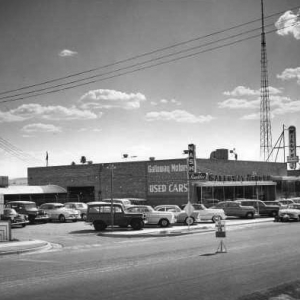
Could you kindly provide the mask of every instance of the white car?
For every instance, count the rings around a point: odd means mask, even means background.
[[[65,222],[68,220],[70,220],[74,222],[81,219],[80,212],[77,210],[64,207],[64,204],[60,203],[45,203],[40,206],[40,209],[44,210],[49,216],[49,220],[51,221],[53,220],[57,220],[61,222]]]
[[[224,220],[226,219],[226,215],[223,209],[219,209],[207,208],[202,204],[198,203],[194,204],[192,204],[196,212],[199,212],[200,217],[201,221],[211,221],[215,222],[220,219],[220,220]],[[184,207],[183,208],[184,210]]]
[[[143,205],[135,205],[128,208],[127,209],[128,212],[137,212],[146,214],[147,224],[154,225],[158,225],[161,227],[167,227],[172,224],[176,223],[176,218],[174,213],[171,212],[159,211],[154,210],[151,206]]]
[[[82,202],[66,202],[68,203],[64,203],[64,206],[69,209],[74,209],[79,211],[81,216],[81,220],[85,221],[86,220],[87,212],[87,204]]]
[[[274,219],[277,221],[300,221],[300,204],[293,203],[295,204],[291,204],[286,208],[280,209],[278,213],[278,216]]]

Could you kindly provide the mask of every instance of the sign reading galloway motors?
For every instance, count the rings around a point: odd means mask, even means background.
[[[148,194],[168,194],[172,195],[177,194],[185,194],[188,192],[187,173],[187,165],[180,162],[176,163],[172,162],[168,163],[169,162],[152,162],[147,164]]]

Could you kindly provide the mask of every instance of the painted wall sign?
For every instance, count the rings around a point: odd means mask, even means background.
[[[170,194],[168,195],[180,194],[184,194],[188,193],[187,172],[188,168],[186,163],[184,164],[180,162],[176,163],[173,162],[168,164],[167,162],[162,163],[158,162],[154,163],[152,162],[147,165],[147,174],[148,190],[148,194],[155,195]]]

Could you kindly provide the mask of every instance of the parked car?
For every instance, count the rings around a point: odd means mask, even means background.
[[[132,204],[130,200],[126,198],[113,198],[113,203],[118,203],[122,204],[125,208],[130,207]],[[104,199],[101,201],[111,203],[111,199],[107,198],[108,199]]]
[[[279,199],[274,201],[278,202],[276,203],[280,203],[282,208],[287,208],[288,206],[289,205],[294,203],[295,202],[291,199]]]
[[[47,213],[41,209],[37,207],[36,203],[32,201],[8,201],[10,202],[6,203],[6,207],[14,209],[20,214],[28,215],[28,219],[31,224],[38,223],[46,223],[49,221],[49,217]]]
[[[220,202],[220,200],[218,199],[203,199],[202,202],[206,208],[209,208],[216,205],[216,204]]]
[[[146,215],[143,213],[132,212],[128,212],[121,203],[115,203],[111,204],[106,202],[91,202],[87,203],[88,207],[87,214],[87,218],[86,222],[94,226],[96,231],[101,231],[105,230],[109,225],[118,226],[124,228],[131,226],[133,230],[141,230],[147,222]],[[111,219],[113,215],[113,220]]]
[[[199,212],[200,217],[201,221],[212,221],[215,223],[218,219],[224,220],[226,219],[226,215],[223,209],[216,209],[218,208],[213,209],[212,207],[208,208],[203,205],[204,204],[196,203],[192,203],[192,205],[196,212]],[[186,205],[186,204],[182,207],[183,211]]]
[[[161,227],[167,227],[173,224],[177,221],[176,220],[175,214],[171,212],[159,211],[154,210],[151,206],[143,205],[135,205],[128,208],[127,209],[128,212],[136,212],[145,214],[149,225],[158,225]]]
[[[276,218],[275,216],[275,221],[300,221],[300,204],[297,204],[293,203],[295,204],[291,204],[286,208],[280,209]]]
[[[177,223],[183,223],[187,225],[188,223],[188,217],[187,213],[183,210],[177,205],[160,205],[155,207],[154,206],[154,210],[164,212],[172,212],[175,214],[177,221]],[[192,222],[189,224],[191,225],[196,222],[200,222],[201,221],[199,211],[195,211],[191,214],[191,218]]]
[[[2,214],[1,216],[1,220],[9,220],[11,221],[11,225],[12,227],[19,226],[24,227],[29,223],[28,216],[23,214],[19,214],[15,209],[11,208],[4,208],[3,216]]]
[[[226,215],[229,216],[242,218],[246,218],[250,219],[255,217],[257,214],[257,213],[256,209],[252,206],[244,206],[237,202],[233,201],[224,201],[220,202],[211,209],[223,209]]]
[[[68,220],[75,222],[81,218],[80,216],[80,212],[74,209],[70,209],[65,207],[62,203],[45,203],[40,206],[40,209],[44,210],[49,216],[49,221],[57,220],[61,222],[65,222]]]
[[[258,214],[264,216],[269,216],[274,217],[278,215],[279,207],[280,206],[274,205],[266,205],[262,200],[250,199],[244,199],[240,200],[234,200],[238,203],[239,203],[243,206],[252,206],[256,209]]]
[[[66,208],[78,210],[80,213],[81,220],[86,220],[87,210],[87,204],[82,202],[66,202],[68,203],[64,203],[64,205]]]
[[[276,205],[280,207],[284,206],[283,205],[283,204],[275,200],[273,201],[266,200],[268,201],[263,201],[265,204],[270,205]]]
[[[294,203],[299,204],[300,204],[300,197],[294,197],[290,198]]]

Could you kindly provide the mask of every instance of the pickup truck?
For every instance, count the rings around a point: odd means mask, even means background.
[[[268,205],[263,202],[264,201],[253,199],[243,199],[241,200],[235,200],[243,206],[253,206],[256,210],[259,215],[269,216],[271,217],[275,217],[278,215],[279,207],[280,206],[274,205]]]
[[[118,226],[122,228],[126,228],[129,226],[131,226],[133,230],[141,230],[144,226],[144,224],[148,222],[144,213],[129,212],[125,209],[123,205],[118,203],[114,203],[112,204],[104,202],[91,202],[86,204],[88,205],[86,222],[94,226],[95,231],[101,231],[105,230],[109,226]],[[110,209],[113,208],[113,210]]]

